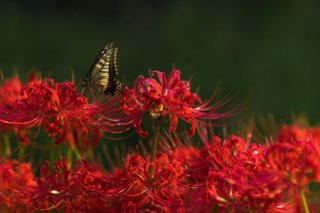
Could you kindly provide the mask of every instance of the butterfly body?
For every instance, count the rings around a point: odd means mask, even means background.
[[[88,89],[89,88],[93,88],[99,91],[103,91],[105,95],[110,95],[108,94],[114,95],[115,92],[120,89],[121,84],[117,78],[119,70],[118,57],[118,48],[113,45],[115,44],[110,43],[103,49],[97,57],[83,80],[83,86]]]

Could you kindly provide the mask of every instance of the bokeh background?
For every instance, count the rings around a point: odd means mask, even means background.
[[[109,42],[114,42],[120,49],[120,80],[130,83],[140,74],[147,75],[149,68],[169,72],[173,66],[182,69],[183,79],[192,79],[192,87],[199,90],[202,96],[209,97],[219,82],[223,94],[233,94],[237,92],[242,96],[250,99],[250,111],[260,113],[272,113],[279,119],[286,117],[288,112],[304,113],[315,123],[319,122],[320,90],[320,2],[308,0],[302,1],[262,1],[258,0],[198,1],[171,0],[153,1],[136,1],[60,0],[56,1],[32,0],[10,1],[1,1],[0,12],[0,66],[6,76],[10,76],[17,69],[22,77],[33,67],[41,71],[43,76],[53,77],[56,81],[71,80],[71,69],[75,67],[77,80],[81,81],[99,51]]]

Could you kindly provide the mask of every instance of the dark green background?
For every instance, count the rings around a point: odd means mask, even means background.
[[[53,1],[29,0],[12,2],[14,1],[1,1],[0,12],[0,66],[6,75],[10,75],[17,67],[20,73],[27,73],[31,67],[37,67],[46,76],[50,76],[59,81],[71,79],[70,68],[76,66],[76,80],[81,80],[95,57],[107,42],[114,42],[120,49],[120,79],[130,83],[140,74],[147,75],[148,69],[156,69],[169,72],[173,66],[180,68],[184,79],[192,79],[193,90],[200,89],[201,96],[208,97],[213,91],[219,81],[224,95],[238,92],[244,97],[250,96],[250,111],[275,114],[277,118],[282,118],[290,111],[307,114],[315,122],[319,121],[320,61],[320,6],[319,1],[242,1],[238,0],[228,1],[168,1],[96,1],[67,0]]]

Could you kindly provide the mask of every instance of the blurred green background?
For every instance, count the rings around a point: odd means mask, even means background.
[[[202,97],[209,97],[219,82],[224,94],[232,94],[238,92],[244,97],[250,96],[250,111],[265,113],[273,112],[277,118],[284,118],[289,111],[306,114],[314,122],[319,121],[320,61],[320,1],[247,1],[232,0],[224,1],[133,1],[63,0],[53,1],[35,0],[13,1],[1,1],[0,12],[0,66],[6,76],[10,76],[13,70],[18,69],[20,74],[28,72],[31,67],[39,69],[43,76],[53,77],[56,81],[71,80],[71,68],[76,66],[76,78],[80,82],[99,51],[109,42],[114,42],[120,49],[120,80],[125,79],[125,82],[133,82],[138,75],[147,75],[149,68],[169,72],[173,66],[180,68],[184,79],[192,79],[193,90],[199,89]]]

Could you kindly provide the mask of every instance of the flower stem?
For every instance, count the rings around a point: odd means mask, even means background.
[[[149,173],[151,178],[154,179],[154,160],[155,162],[157,148],[160,134],[160,119],[158,118],[154,119],[153,120],[153,137],[151,143],[152,141],[151,147],[150,160],[151,164],[149,168]]]
[[[309,213],[309,210],[305,194],[302,188],[300,190],[300,197],[303,207],[305,213]]]
[[[24,161],[25,153],[25,145],[21,142],[20,141],[19,146],[18,157],[19,161]]]
[[[11,152],[10,142],[8,134],[4,134],[3,137],[5,146],[5,150],[4,150],[5,152],[4,153],[6,157],[9,157]]]
[[[50,171],[53,171],[54,164],[55,158],[55,148],[54,139],[50,144],[50,158],[49,167]]]
[[[1,156],[10,157],[11,150],[9,137],[7,133],[2,133],[4,134],[0,134],[0,154]]]
[[[1,136],[0,147],[0,155],[2,156],[5,152],[4,153],[5,148],[5,144],[3,140],[2,142],[2,138],[4,140],[4,138],[2,134],[1,135],[2,137]]]
[[[73,151],[72,150],[69,146],[67,149],[67,168],[70,169],[72,164]]]

